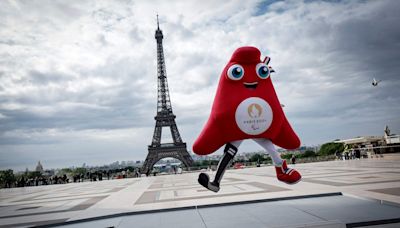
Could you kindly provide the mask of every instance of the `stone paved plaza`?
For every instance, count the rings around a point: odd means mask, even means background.
[[[385,220],[387,224],[372,227],[400,227],[400,154],[389,154],[382,158],[297,164],[295,168],[303,175],[302,181],[294,185],[288,185],[276,180],[273,167],[248,168],[237,170],[229,170],[225,173],[220,192],[216,193],[206,190],[197,183],[198,172],[173,175],[167,175],[96,182],[73,183],[62,185],[58,185],[5,189],[0,189],[0,227],[35,226],[50,224],[66,225],[68,227],[146,227],[160,226],[166,227],[241,227],[252,224],[248,227],[290,227],[343,227],[343,224],[356,223],[379,220]],[[351,213],[343,214],[330,212],[329,205],[335,205],[335,210],[351,208]],[[233,226],[228,222],[227,211],[237,221]],[[370,214],[362,211],[368,207],[376,211]],[[158,214],[153,217],[142,211],[151,211]],[[259,200],[246,207],[244,202]],[[311,206],[318,205],[319,209],[314,213]],[[273,220],[278,217],[280,222],[268,223]],[[285,220],[286,213],[293,214]],[[221,205],[214,208],[206,205]],[[182,208],[179,210],[168,210],[172,208]],[[77,220],[81,223],[70,223]],[[226,203],[233,204],[229,208]],[[299,210],[290,212],[296,208]],[[244,214],[240,212],[248,210]],[[215,174],[210,172],[211,177]]]

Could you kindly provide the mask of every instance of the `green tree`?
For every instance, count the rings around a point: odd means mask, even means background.
[[[271,156],[270,158],[269,156],[265,158],[264,163],[268,163],[272,162]]]
[[[12,185],[16,180],[16,179],[13,173],[13,170],[9,169],[7,170],[1,170],[0,173],[0,186],[3,187],[12,187]]]
[[[252,162],[261,162],[265,160],[263,154],[255,153],[257,154],[253,154],[250,158],[249,161]]]
[[[81,175],[84,174],[82,175],[86,174],[87,170],[87,169],[82,167],[78,167],[74,169],[73,172],[74,175],[79,175],[77,174]]]
[[[219,161],[220,160],[211,160],[210,163],[212,165],[218,165]]]
[[[70,168],[63,168],[57,172],[58,177],[59,176],[63,176],[65,173],[65,175],[69,175],[73,173],[72,169]]]
[[[192,166],[194,167],[198,167],[201,166],[201,162],[199,161],[195,161]]]
[[[211,165],[211,161],[209,160],[202,160],[201,162],[201,166],[207,166]]]
[[[290,159],[292,157],[292,153],[287,153],[285,154],[281,154],[281,158],[284,159]]]
[[[39,172],[41,171],[31,171],[33,172],[29,172],[27,175],[27,178],[33,178],[33,179],[37,177],[41,177],[43,175]]]
[[[323,144],[320,149],[318,153],[320,155],[331,155],[336,153],[337,152],[343,152],[344,148],[343,144],[341,143],[328,142],[328,143]]]
[[[315,157],[316,155],[316,153],[314,151],[308,150],[304,152],[301,157]]]

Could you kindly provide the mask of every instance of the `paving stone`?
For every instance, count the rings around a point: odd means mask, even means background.
[[[129,227],[132,223],[139,224],[143,227],[147,224],[176,227],[184,226],[199,227],[229,226],[233,224],[253,227],[272,226],[322,226],[340,226],[344,223],[389,219],[400,216],[398,209],[400,204],[400,154],[393,154],[386,158],[343,161],[336,161],[291,165],[302,174],[303,180],[295,185],[287,185],[276,180],[273,166],[228,170],[225,174],[219,193],[209,192],[197,183],[198,172],[186,173],[179,175],[163,175],[152,177],[100,181],[8,189],[0,189],[0,226],[21,224],[30,225],[69,221],[128,213],[183,207],[230,203],[252,200],[273,200],[288,197],[300,197],[308,195],[341,192],[345,195],[304,199],[296,199],[273,202],[237,205],[230,207],[213,207],[194,210],[153,214],[135,215],[104,219],[81,224],[100,224],[104,226]],[[215,171],[208,174],[213,178]]]

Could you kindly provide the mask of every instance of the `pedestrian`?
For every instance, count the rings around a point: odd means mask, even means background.
[[[293,154],[291,158],[291,161],[293,165],[296,163],[296,158],[294,154]]]

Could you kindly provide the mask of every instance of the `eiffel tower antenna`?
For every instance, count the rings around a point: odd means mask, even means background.
[[[164,56],[162,43],[163,35],[159,27],[158,13],[157,16],[157,29],[155,33],[155,38],[157,42],[157,77],[158,85],[157,108],[157,113],[155,117],[156,123],[152,140],[151,145],[148,146],[148,154],[140,172],[143,173],[150,174],[155,163],[164,158],[171,157],[179,160],[188,168],[193,165],[193,161],[187,150],[186,145],[183,141],[178,130],[175,120],[176,116],[173,114],[171,102],[169,94]],[[161,143],[162,127],[169,127],[171,132],[173,143]]]
[[[159,30],[159,22],[158,13],[157,16],[157,30]]]

